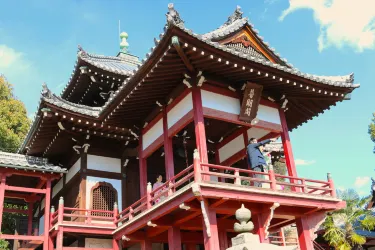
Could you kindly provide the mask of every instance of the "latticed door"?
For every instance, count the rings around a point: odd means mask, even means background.
[[[98,182],[92,189],[92,210],[113,211],[115,201],[117,204],[117,192],[113,187],[111,184],[104,182]],[[93,217],[94,216],[101,216],[110,217],[111,215],[110,213],[100,212],[92,212]]]

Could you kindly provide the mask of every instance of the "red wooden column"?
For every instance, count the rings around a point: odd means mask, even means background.
[[[27,235],[32,235],[32,231],[33,217],[33,212],[34,202],[29,202],[28,205],[28,231]]]
[[[181,244],[181,235],[180,228],[175,226],[173,226],[168,229],[168,242],[169,250],[180,250],[182,249]]]
[[[139,138],[139,150],[138,148],[139,164],[140,182],[140,196],[142,197],[146,195],[147,181],[147,161],[143,156],[143,134],[141,134]]]
[[[113,249],[114,250],[120,250],[120,245],[119,241],[114,238],[112,239]]]
[[[150,240],[146,239],[146,240],[141,241],[140,246],[141,246],[141,250],[152,250],[152,244]]]
[[[47,179],[46,186],[45,205],[45,209],[44,207],[45,212],[44,217],[44,237],[43,250],[50,250],[48,249],[49,241],[49,232],[50,220],[49,222],[50,216],[50,212],[51,194],[51,179]]]
[[[168,128],[167,112],[166,108],[163,108],[163,128],[164,146],[165,160],[166,180],[168,180],[175,176],[174,169],[173,148],[172,142],[172,138],[169,137]]]
[[[296,223],[300,248],[302,250],[309,250],[314,249],[313,247],[313,243],[311,237],[308,224],[307,221],[308,221],[308,217],[304,216],[306,217],[300,217],[295,219]]]
[[[229,248],[227,232],[226,233],[226,228],[222,226],[219,227],[219,233],[218,231],[219,236],[220,250],[227,250],[225,249]]]
[[[219,240],[218,227],[217,221],[216,214],[215,210],[209,208],[207,200],[203,200],[203,206],[204,208],[202,212],[203,212],[203,217],[202,221],[203,225],[204,243],[205,250],[219,250],[220,248]],[[209,231],[210,235],[208,235],[208,228],[209,226]],[[208,227],[207,228],[207,224],[208,222]]]
[[[281,135],[285,158],[289,176],[297,177],[297,173],[291,145],[288,128],[287,122],[286,120],[284,111],[281,109],[279,109],[280,118],[282,127],[282,131]]]
[[[258,214],[253,214],[251,219],[254,225],[254,231],[252,231],[256,234],[258,234],[261,244],[269,241],[265,239],[266,235],[265,234],[265,228],[266,224],[267,216],[268,215],[260,213]]]
[[[0,233],[1,231],[2,220],[3,214],[4,201],[5,195],[5,191],[6,179],[6,175],[4,174],[2,175],[0,175],[1,180],[0,189]]]
[[[204,121],[202,102],[201,93],[201,89],[194,87],[192,91],[193,112],[194,116],[195,132],[196,142],[196,146],[198,150],[200,157],[201,162],[204,163],[208,163],[208,157],[207,150],[206,137]],[[206,175],[207,176],[203,176],[204,181],[205,180],[209,180],[210,177]]]

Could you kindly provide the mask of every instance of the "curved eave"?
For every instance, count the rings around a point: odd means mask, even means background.
[[[77,54],[77,59],[75,63],[74,68],[67,84],[62,91],[60,95],[62,98],[66,99],[74,89],[77,83],[77,78],[81,75],[80,71],[80,67],[88,65],[96,69],[101,70],[123,77],[128,77],[131,73],[133,69],[125,70],[121,70],[117,67],[112,67],[102,64],[97,60],[102,60],[107,63],[111,64],[111,62],[116,64],[121,63],[125,63],[127,62],[116,57],[103,56],[91,54],[86,52],[79,51]],[[137,67],[136,63],[132,64],[134,65],[129,65],[129,67]]]

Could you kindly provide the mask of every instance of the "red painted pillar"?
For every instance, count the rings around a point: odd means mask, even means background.
[[[0,233],[1,231],[2,222],[3,212],[4,203],[5,193],[6,177],[6,175],[1,175],[0,178],[1,178],[0,191]]]
[[[152,250],[152,244],[150,240],[146,239],[146,240],[141,241],[141,250]]]
[[[269,241],[265,239],[266,235],[265,234],[265,226],[267,218],[266,214],[258,213],[260,214],[256,214],[252,215],[252,219],[251,219],[254,225],[254,231],[252,231],[256,234],[258,234],[261,244]]]
[[[201,201],[201,206],[204,207],[203,212],[202,210],[203,216],[203,220],[202,222],[203,224],[204,244],[205,250],[215,250],[220,249],[219,238],[217,221],[216,214],[215,210],[210,209],[206,200],[202,200],[204,201]]]
[[[200,157],[202,163],[207,163],[208,161],[206,138],[204,120],[202,102],[201,91],[198,87],[194,87],[192,91],[193,108],[194,120],[195,128],[196,144]]]
[[[28,205],[28,230],[27,235],[32,235],[32,231],[33,217],[33,210],[34,202],[29,202]]]
[[[48,249],[49,241],[49,231],[50,221],[49,223],[50,216],[50,212],[51,194],[51,180],[47,178],[46,187],[45,203],[45,207],[44,210],[45,210],[44,217],[44,237],[43,250],[50,250]]]
[[[166,108],[163,108],[163,130],[164,146],[165,160],[166,180],[168,180],[175,176],[174,169],[173,148],[172,142],[172,138],[169,137],[168,129],[168,125],[167,112]]]
[[[218,231],[219,236],[220,250],[227,250],[225,249],[229,248],[228,242],[228,238],[227,233],[225,228],[221,226],[220,228],[219,226],[219,233]]]
[[[182,249],[181,244],[181,235],[180,228],[175,226],[173,226],[168,229],[168,242],[169,250],[180,250]]]
[[[139,158],[139,164],[140,186],[140,196],[142,197],[146,195],[147,181],[147,160],[144,158],[143,153],[143,134],[141,134],[139,138],[139,150],[138,154]]]
[[[112,240],[113,250],[120,250],[120,246],[119,241],[114,238]]]
[[[302,250],[309,250],[314,249],[313,247],[313,243],[311,237],[307,221],[308,219],[308,217],[299,217],[301,218],[296,218],[296,223],[298,235],[298,237],[300,248]]]
[[[297,173],[291,145],[288,128],[287,122],[286,120],[284,111],[281,109],[279,109],[280,118],[282,127],[282,131],[281,135],[285,158],[289,176],[297,177]]]

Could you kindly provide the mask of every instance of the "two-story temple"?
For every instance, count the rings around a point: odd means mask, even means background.
[[[24,214],[24,229],[12,234],[1,234],[0,238],[10,240],[16,249],[71,250],[139,249],[146,250],[174,249],[197,250],[223,250],[231,246],[230,238],[234,236],[234,213],[242,204],[252,212],[252,221],[261,242],[270,241],[271,235],[277,236],[279,245],[286,245],[281,228],[294,224],[298,232],[298,244],[301,250],[315,249],[314,233],[327,212],[344,207],[345,203],[336,198],[334,185],[330,175],[324,180],[307,179],[297,175],[289,132],[338,103],[350,98],[350,93],[359,86],[354,84],[353,74],[342,76],[320,76],[303,73],[288,63],[266,43],[238,7],[225,23],[215,30],[200,35],[187,28],[172,3],[168,8],[166,26],[142,61],[127,51],[127,33],[122,33],[121,52],[116,56],[102,56],[89,53],[80,47],[71,77],[61,95],[54,95],[44,84],[35,119],[18,154],[0,153],[0,214],[9,213]],[[250,137],[260,140],[280,137],[281,149],[277,143],[267,147],[274,159],[282,155],[287,167],[287,175],[275,173],[271,165],[266,172],[254,172],[248,165],[246,150]],[[26,210],[3,207],[4,202],[8,204],[25,204]],[[253,185],[260,182],[261,187]]]

